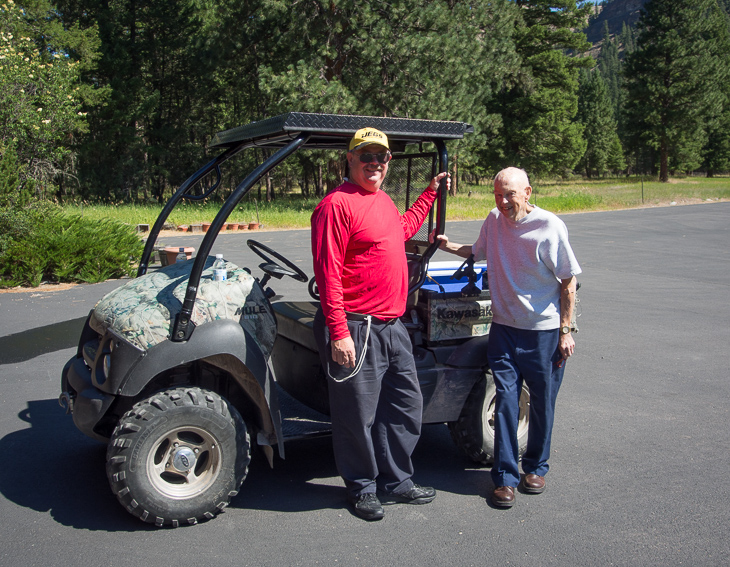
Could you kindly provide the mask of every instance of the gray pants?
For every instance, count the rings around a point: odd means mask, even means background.
[[[328,378],[330,413],[332,422],[334,454],[338,470],[345,482],[349,497],[354,498],[364,493],[374,493],[378,489],[387,493],[404,493],[413,486],[411,455],[420,436],[423,402],[412,353],[411,340],[401,320],[383,321],[372,319],[367,351],[360,371],[347,381],[341,382]],[[320,308],[314,320],[314,330],[323,364],[331,377],[348,376],[354,369],[341,366],[332,360],[329,333]],[[359,362],[363,350],[367,326],[365,321],[347,321]]]

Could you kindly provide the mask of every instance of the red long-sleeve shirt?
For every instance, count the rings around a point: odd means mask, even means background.
[[[344,183],[323,198],[313,213],[311,233],[314,271],[323,310],[332,340],[338,340],[349,336],[346,321],[345,311],[371,315],[384,320],[400,317],[405,311],[408,286],[407,266],[404,243],[418,231],[428,213],[437,193],[428,189],[416,200],[408,211],[401,215],[388,195],[382,191],[370,192],[349,181]]]

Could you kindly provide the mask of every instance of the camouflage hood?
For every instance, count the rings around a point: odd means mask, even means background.
[[[122,335],[131,343],[144,350],[170,338],[175,318],[182,308],[193,260],[171,265],[137,278],[108,294],[95,305],[89,324],[96,332],[103,334],[109,328]],[[226,261],[228,281],[214,282],[212,265],[216,258],[208,256],[202,275],[191,319],[198,326],[217,319],[231,319],[240,322],[259,342],[266,353],[270,353],[276,334],[275,322],[268,309],[259,309],[269,304],[255,280],[246,270]],[[256,316],[241,315],[256,311]]]

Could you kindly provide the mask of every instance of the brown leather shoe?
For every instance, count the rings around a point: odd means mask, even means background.
[[[523,488],[526,493],[535,494],[540,494],[545,490],[546,486],[544,477],[534,474],[526,474],[523,480]]]
[[[513,506],[515,502],[515,491],[514,487],[508,486],[501,486],[494,489],[492,496],[492,502],[495,506],[507,508]]]

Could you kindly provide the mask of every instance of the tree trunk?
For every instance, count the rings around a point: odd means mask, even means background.
[[[307,165],[305,164],[303,168],[303,179],[301,189],[302,187],[302,193],[305,198],[309,198],[309,170]]]
[[[327,168],[328,173],[326,181],[327,190],[328,192],[340,185],[344,176],[343,163],[341,159],[333,159],[328,161]]]
[[[270,173],[271,172],[267,172],[265,176],[266,188],[266,198],[267,202],[271,202],[275,199],[273,183]]]
[[[659,182],[668,182],[668,152],[669,154],[668,146],[666,138],[663,138],[661,142],[660,151],[660,163]]]
[[[316,178],[316,197],[321,199],[324,195],[323,172],[322,166],[318,165],[317,169]]]

